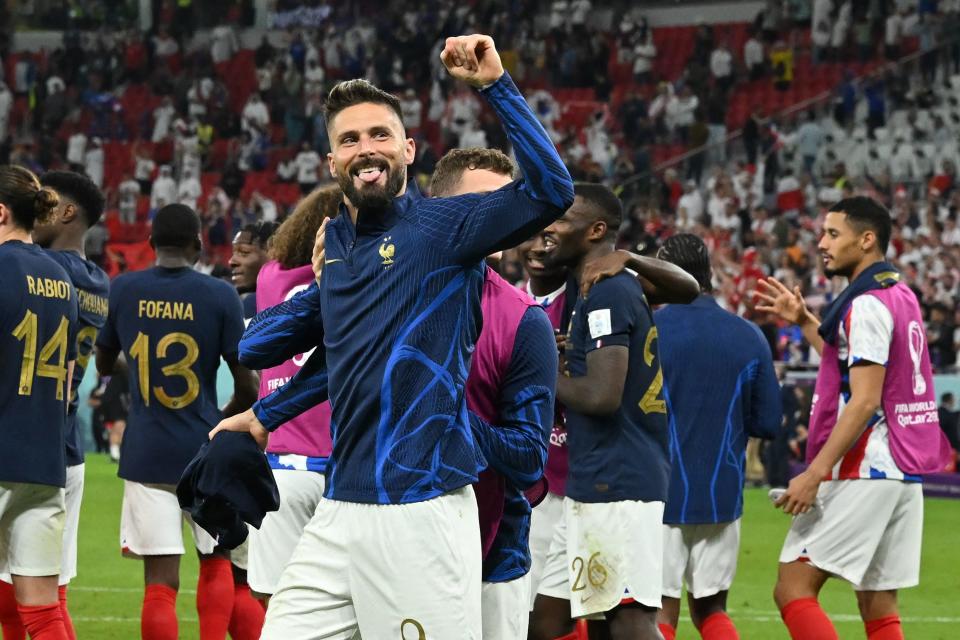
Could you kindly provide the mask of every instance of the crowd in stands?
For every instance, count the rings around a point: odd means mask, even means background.
[[[108,194],[112,213],[91,235],[90,254],[104,257],[112,273],[140,265],[151,213],[172,200],[194,205],[203,217],[210,252],[201,265],[209,272],[226,262],[233,231],[255,220],[279,220],[302,195],[328,179],[324,159],[329,149],[321,107],[328,87],[344,78],[365,77],[401,97],[406,128],[418,144],[413,173],[422,185],[439,157],[452,146],[507,146],[496,119],[474,92],[454,86],[440,68],[439,53],[445,35],[483,31],[494,36],[504,60],[576,178],[615,186],[630,211],[622,246],[648,253],[676,230],[695,230],[708,238],[716,260],[717,294],[725,306],[761,323],[780,359],[796,363],[814,359],[797,332],[755,312],[751,293],[757,279],[768,274],[802,286],[815,308],[828,301],[836,288],[817,265],[817,218],[827,204],[852,192],[867,192],[886,202],[897,221],[891,254],[923,301],[934,362],[941,370],[955,366],[960,333],[960,238],[956,168],[960,162],[960,3],[955,0],[876,2],[841,0],[770,0],[753,22],[654,28],[635,4],[564,0],[534,2],[426,0],[414,3],[275,2],[266,20],[272,28],[253,49],[241,47],[241,26],[251,24],[251,2],[183,3],[158,1],[152,31],[112,28],[83,31],[82,15],[65,27],[62,45],[52,51],[13,52],[10,32],[0,33],[0,162],[21,163],[37,171],[66,166],[86,171]],[[507,260],[505,269],[519,279],[518,268]],[[100,7],[124,3],[94,2],[83,6]]]

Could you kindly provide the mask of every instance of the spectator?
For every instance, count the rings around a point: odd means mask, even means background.
[[[692,91],[689,85],[684,85],[681,89],[679,95],[673,97],[667,106],[667,117],[668,121],[672,121],[672,129],[676,131],[681,141],[687,141],[689,128],[694,123],[699,103],[699,98]]]
[[[422,112],[423,106],[421,100],[417,95],[416,90],[411,87],[405,90],[401,103],[401,110],[403,117],[403,123],[409,135],[414,136],[420,129],[422,125]]]
[[[211,58],[214,64],[220,64],[229,61],[239,49],[239,45],[234,30],[230,25],[220,24],[211,31],[211,41],[210,52]]]
[[[695,225],[700,224],[705,209],[704,202],[696,183],[692,180],[688,179],[683,186],[683,194],[679,199],[677,206],[677,229],[685,231],[692,229]]]
[[[306,195],[313,191],[319,181],[319,176],[318,172],[321,164],[321,160],[319,155],[306,141],[301,144],[300,152],[297,155],[294,161],[297,167],[297,180],[302,194]]]
[[[834,0],[813,0],[813,10],[811,16],[811,42],[812,46],[811,53],[813,64],[818,64],[822,59],[830,44],[832,32],[831,23],[831,15],[833,11],[833,4]]]
[[[633,66],[633,73],[635,81],[639,84],[643,85],[651,83],[653,79],[652,75],[657,53],[657,49],[653,39],[652,30],[646,29],[644,34],[634,47],[633,52],[634,57]]]
[[[187,168],[182,172],[182,176],[177,188],[177,200],[179,203],[187,206],[196,211],[198,201],[202,193],[202,189],[198,174],[191,169]]]
[[[267,131],[270,123],[270,114],[258,91],[253,92],[248,99],[242,111],[241,118],[241,125],[243,130],[248,132],[252,135]]]
[[[726,93],[732,85],[733,81],[733,56],[730,51],[728,42],[725,40],[720,42],[710,55],[710,66],[711,74],[718,88],[721,92]]]
[[[118,186],[117,190],[119,215],[121,222],[128,224],[136,223],[138,203],[140,195],[140,185],[134,180],[130,174],[125,174],[123,180]]]
[[[159,174],[152,186],[150,198],[150,208],[157,210],[166,204],[171,204],[177,202],[177,185],[172,174],[172,168],[168,165],[162,165],[159,170]]]
[[[153,172],[156,168],[156,164],[150,156],[144,151],[134,147],[132,154],[134,157],[134,178],[140,186],[140,191],[141,195],[148,195],[151,193]]]
[[[766,70],[765,58],[763,46],[755,33],[751,31],[750,36],[744,45],[743,55],[744,63],[750,81],[755,81],[761,78],[764,74]]]
[[[153,112],[154,125],[151,139],[153,143],[158,143],[167,139],[171,133],[171,125],[176,115],[176,111],[171,97],[167,96],[162,99],[161,104],[156,107]]]
[[[773,47],[770,54],[770,60],[773,76],[773,83],[775,88],[781,91],[785,91],[790,88],[793,81],[794,73],[794,62],[793,51],[782,40],[776,42]]]
[[[105,157],[101,139],[99,137],[95,137],[90,140],[90,145],[87,149],[84,155],[84,165],[86,173],[98,188],[103,187]]]
[[[823,129],[817,121],[816,114],[812,109],[806,112],[805,121],[797,131],[795,139],[796,148],[802,160],[804,172],[813,178],[813,167],[824,141],[825,135]]]
[[[85,164],[88,138],[83,131],[77,130],[68,138],[66,159],[72,171],[83,172]]]

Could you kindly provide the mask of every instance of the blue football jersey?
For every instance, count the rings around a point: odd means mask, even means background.
[[[666,501],[669,476],[668,436],[665,403],[662,392],[663,379],[658,351],[657,328],[639,282],[626,272],[594,284],[587,299],[580,298],[573,313],[567,347],[567,368],[571,376],[579,377],[587,374],[586,355],[594,350],[612,346],[626,346],[629,350],[629,364],[620,408],[611,416],[584,415],[567,408],[566,416],[568,433],[569,467],[567,496],[580,502],[610,502],[623,500]]]
[[[721,308],[711,296],[703,295],[689,305],[669,305],[654,313],[660,332],[660,352],[664,360],[665,397],[668,410],[672,474],[663,521],[670,524],[695,524],[728,522],[738,519],[742,512],[746,445],[748,436],[774,438],[782,420],[781,396],[768,343],[756,325]]]
[[[17,241],[8,241],[0,245],[0,363],[0,428],[3,434],[3,445],[0,449],[0,481],[65,486],[64,436],[68,397],[68,364],[77,355],[77,294],[67,273],[38,246]]]
[[[76,291],[78,303],[77,356],[72,379],[72,391],[68,409],[66,439],[66,465],[71,466],[83,463],[84,459],[82,442],[78,428],[78,390],[91,357],[98,333],[106,322],[108,308],[109,278],[105,272],[92,262],[84,258],[75,252],[50,250],[46,253],[65,270]]]
[[[121,349],[126,356],[131,395],[131,405],[121,451],[119,477],[138,482],[174,484],[178,481],[184,468],[207,439],[207,434],[221,419],[216,393],[216,378],[221,358],[235,357],[243,328],[243,311],[237,291],[227,283],[187,268],[154,267],[145,271],[126,274],[116,278],[110,290],[108,319],[97,341],[98,346],[113,350]]]

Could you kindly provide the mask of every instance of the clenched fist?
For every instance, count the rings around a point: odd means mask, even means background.
[[[462,80],[479,89],[490,85],[497,81],[504,72],[501,61],[493,40],[490,36],[479,34],[454,37],[447,38],[444,49],[441,53],[441,60],[448,71],[453,77]]]

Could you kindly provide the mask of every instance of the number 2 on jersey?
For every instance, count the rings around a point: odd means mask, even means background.
[[[38,332],[38,315],[32,311],[27,310],[24,317],[11,334],[18,340],[24,342],[24,349],[19,380],[18,395],[31,396],[35,376],[56,379],[56,400],[63,400],[65,383],[67,376],[66,360],[69,322],[66,317],[62,315],[58,328],[37,354]],[[51,365],[50,360],[57,353],[56,363]]]
[[[663,384],[663,379],[662,368],[657,364],[655,377],[639,402],[640,409],[646,414],[655,413],[666,413],[665,400],[658,397],[661,393]],[[652,366],[656,358],[652,349],[652,344],[658,337],[657,326],[652,326],[649,330],[645,340],[643,353],[644,361],[647,366]]]
[[[171,409],[179,409],[187,406],[198,397],[200,389],[199,379],[190,367],[199,357],[199,348],[193,337],[183,332],[173,332],[162,337],[156,345],[156,355],[158,359],[165,358],[169,347],[175,344],[183,345],[186,352],[182,359],[161,369],[162,374],[167,377],[179,376],[186,381],[187,389],[181,396],[170,397],[161,386],[153,386],[153,394],[163,407]],[[150,370],[149,366],[150,352],[150,340],[147,334],[139,332],[129,351],[130,355],[136,360],[140,392],[145,406],[150,406]]]

